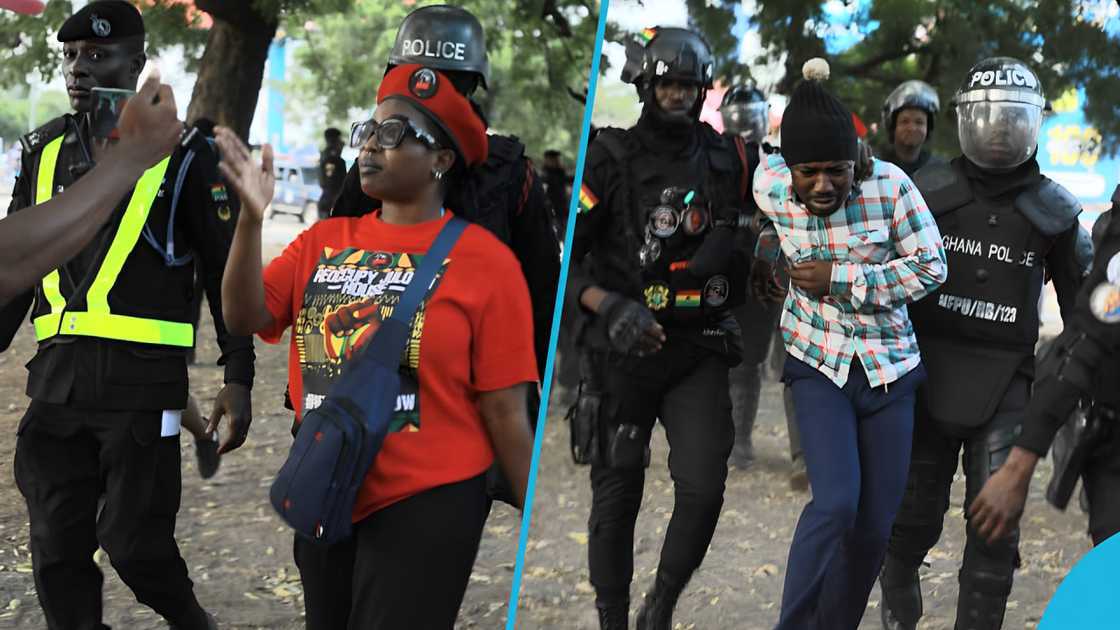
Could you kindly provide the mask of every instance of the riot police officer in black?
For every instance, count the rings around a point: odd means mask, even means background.
[[[971,507],[970,516],[979,533],[993,543],[1018,529],[1036,462],[1047,453],[1061,427],[1071,432],[1068,457],[1055,459],[1055,475],[1068,475],[1071,481],[1082,480],[1089,503],[1089,533],[1096,546],[1120,531],[1120,426],[1116,426],[1120,407],[1120,233],[1120,185],[1112,196],[1112,209],[1097,221],[1105,223],[1096,246],[1092,270],[1080,292],[1071,319],[1065,320],[1063,330],[1039,367],[1039,376],[1024,422],[1023,431],[1004,466],[987,481]],[[1060,498],[1054,496],[1054,480],[1046,498],[1068,501],[1070,486]],[[1085,414],[1077,413],[1078,406],[1089,408]]]
[[[944,165],[926,166],[914,178],[938,223],[949,262],[949,280],[937,291],[909,307],[929,379],[918,394],[912,459],[906,495],[896,519],[880,581],[884,597],[881,615],[885,629],[914,628],[922,612],[918,568],[939,537],[961,449],[966,480],[965,511],[989,477],[1003,465],[1020,433],[1034,375],[1034,352],[1039,330],[1039,296],[1046,275],[1053,279],[1064,321],[1069,321],[1087,262],[1079,254],[1078,202],[1062,187],[1041,175],[1035,155],[1045,100],[1037,77],[1023,62],[998,56],[981,62],[970,70],[955,98],[962,155]],[[970,520],[960,575],[956,630],[995,630],[1001,626],[1018,558],[1018,530],[994,543],[984,539]]]
[[[763,372],[774,338],[777,334],[782,304],[780,300],[767,300],[748,292],[745,302],[735,310],[743,336],[743,361],[730,372],[730,391],[735,429],[735,443],[729,463],[741,469],[750,467],[754,461],[752,434],[759,406]],[[724,95],[720,108],[725,133],[730,139],[740,138],[745,151],[742,157],[748,167],[748,180],[752,181],[762,155],[778,152],[766,139],[769,123],[769,105],[762,91],[751,85],[733,85]],[[792,407],[792,398],[786,390],[784,401],[790,445],[790,454],[794,469],[790,484],[796,489],[804,489],[807,485],[804,462],[800,452],[799,437]],[[754,251],[756,238],[752,231],[744,230],[739,233],[740,245],[746,251]],[[745,210],[753,217],[758,211],[752,195],[748,195]]]
[[[933,132],[936,116],[940,110],[940,102],[937,92],[927,83],[916,79],[902,83],[890,93],[883,105],[881,124],[887,133],[888,145],[879,157],[898,166],[912,179],[917,171],[928,164],[943,164],[944,160],[936,156],[925,146]]]
[[[335,128],[327,128],[324,133],[325,148],[320,152],[318,175],[321,194],[317,204],[320,219],[328,217],[332,208],[341,191],[346,175],[346,164],[341,155],[344,146],[341,131]]]
[[[535,348],[542,376],[547,355],[560,265],[559,244],[547,198],[521,143],[516,137],[490,134],[488,160],[475,170],[463,190],[464,200],[448,199],[447,205],[465,219],[488,229],[512,249],[521,264],[532,299]],[[416,63],[434,68],[449,76],[458,91],[469,98],[480,86],[487,89],[490,73],[483,28],[476,17],[464,9],[442,5],[432,5],[412,11],[400,24],[386,70],[398,65]],[[330,216],[358,216],[368,213],[381,204],[361,191],[356,163],[347,175]],[[472,102],[481,117],[481,109]]]
[[[713,62],[709,47],[698,34],[679,28],[647,29],[648,45],[630,41],[621,80],[634,84],[644,107],[638,123],[628,130],[603,128],[589,148],[572,248],[572,270],[568,283],[569,312],[578,315],[574,333],[583,353],[581,393],[571,419],[573,454],[579,463],[589,463],[593,497],[589,526],[589,563],[601,628],[626,629],[633,568],[634,527],[641,502],[654,420],[660,418],[671,447],[668,463],[674,483],[675,505],[666,533],[656,578],[637,616],[638,629],[670,629],[676,601],[706,552],[719,517],[734,431],[729,410],[728,369],[740,360],[739,329],[730,309],[744,300],[748,260],[734,242],[749,184],[745,164],[739,157],[743,148],[699,121],[700,108],[712,80]]]
[[[225,192],[220,183],[187,164],[190,151],[181,145],[172,155],[146,170],[93,242],[65,264],[47,274],[33,292],[15,299],[0,319],[4,346],[19,327],[29,306],[39,350],[29,364],[27,395],[33,400],[19,425],[14,467],[16,482],[27,503],[36,591],[50,629],[102,628],[102,575],[92,556],[99,545],[138,600],[168,620],[172,628],[197,630],[214,626],[199,604],[174,537],[180,494],[180,413],[187,401],[186,351],[194,344],[190,310],[194,256],[203,259],[209,301],[219,314],[221,275],[233,230],[232,213],[217,200]],[[63,44],[63,68],[73,113],[54,119],[25,137],[21,172],[15,186],[10,213],[42,203],[91,173],[112,141],[91,135],[92,88],[133,89],[146,60],[144,26],[139,10],[126,1],[106,0],[89,3],[64,23],[56,36]],[[232,420],[222,452],[241,446],[249,430],[253,359],[252,338],[230,336],[218,315],[214,321],[227,385],[219,392],[211,423],[228,413]]]

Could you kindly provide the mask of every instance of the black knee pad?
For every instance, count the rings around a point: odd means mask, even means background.
[[[948,492],[938,474],[940,467],[936,461],[912,461],[906,490],[901,507],[896,517],[892,537],[892,548],[924,556],[937,543],[942,531],[944,516],[948,508],[946,497]]]

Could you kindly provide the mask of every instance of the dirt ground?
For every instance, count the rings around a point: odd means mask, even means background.
[[[772,628],[777,622],[788,547],[797,518],[809,495],[789,491],[788,439],[782,410],[780,384],[766,383],[755,435],[757,462],[749,471],[731,470],[722,515],[705,561],[682,596],[674,620],[676,629],[733,628],[747,630]],[[574,466],[568,452],[568,429],[560,411],[553,409],[547,426],[540,463],[517,622],[518,629],[568,628],[587,630],[598,628],[587,568],[587,521],[590,503],[588,468]],[[1004,625],[1006,629],[1034,628],[1062,578],[1091,545],[1084,531],[1088,520],[1076,507],[1064,514],[1047,505],[1042,497],[1050,471],[1049,461],[1040,464],[1023,521],[1022,568],[1017,574]],[[930,630],[951,630],[955,613],[959,559],[965,542],[961,506],[964,489],[963,477],[958,475],[941,542],[929,554],[922,576],[926,615],[918,628]],[[631,592],[633,615],[653,579],[664,533],[673,505],[672,485],[666,465],[667,445],[661,429],[654,436],[652,464],[647,473],[645,498],[637,526],[634,581]],[[880,630],[878,586],[871,595],[861,630]]]
[[[286,375],[286,345],[272,346],[257,342],[257,375],[254,390],[254,419],[247,445],[226,456],[216,477],[203,482],[196,473],[193,439],[185,433],[182,439],[183,475],[182,503],[176,535],[202,604],[217,616],[221,628],[294,630],[303,627],[302,591],[291,555],[292,535],[268,504],[268,488],[290,445],[291,413],[282,407]],[[0,355],[0,517],[0,628],[38,629],[46,626],[35,595],[28,545],[27,508],[14,483],[12,471],[16,427],[27,406],[25,364],[35,351],[32,330],[26,326],[8,351]],[[504,628],[521,515],[502,503],[493,507],[457,626],[460,628]],[[104,622],[118,629],[145,630],[168,627],[155,613],[138,603],[116,575],[103,552],[95,556],[106,577]],[[208,314],[203,316],[197,365],[190,369],[191,389],[207,412],[222,383],[222,370],[213,364],[219,356]]]

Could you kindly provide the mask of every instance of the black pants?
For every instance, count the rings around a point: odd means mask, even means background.
[[[670,330],[669,339],[659,354],[641,359],[627,358],[620,364],[593,357],[589,363],[599,368],[603,384],[600,444],[605,448],[619,423],[638,424],[648,440],[657,417],[665,428],[670,448],[668,465],[675,489],[675,502],[662,549],[658,572],[682,586],[701,563],[714,532],[722,506],[728,459],[734,437],[728,388],[728,367],[723,357],[685,342],[674,342]],[[627,599],[633,572],[634,527],[643,496],[644,468],[617,469],[593,462],[590,472],[593,496],[589,527],[589,557],[590,579],[602,604]]]
[[[14,467],[17,484],[27,503],[30,519],[30,543],[37,594],[50,630],[101,629],[103,577],[92,556],[100,544],[115,569],[139,600],[180,629],[206,629],[206,616],[193,594],[193,586],[173,536],[180,500],[180,436],[160,437],[162,411],[104,412],[33,402],[20,424]],[[99,499],[105,502],[98,512]]]
[[[1120,532],[1120,426],[1114,426],[1112,436],[1094,455],[1087,464],[1082,478],[1089,504],[1089,532],[1095,545]]]
[[[486,494],[485,474],[467,480],[434,488],[391,505],[355,524],[353,536],[347,541],[329,547],[316,544],[297,536],[293,547],[304,590],[307,630],[394,630],[398,629],[439,630],[453,628],[473,567],[490,504]]]
[[[915,417],[913,451],[906,494],[894,524],[886,561],[915,573],[927,554],[940,538],[944,517],[950,503],[950,490],[963,448],[963,467],[966,479],[965,513],[987,480],[1005,461],[1019,432],[1030,393],[1030,379],[1018,375],[1010,383],[993,417],[985,424],[973,429],[940,423],[929,415],[924,401],[926,396],[951,394],[920,389]],[[965,548],[959,578],[960,584],[956,626],[957,630],[994,629],[1001,626],[1018,559],[1018,529],[991,545],[967,522]],[[887,604],[901,621],[918,614],[921,604],[910,601],[894,601],[887,595]]]
[[[772,349],[784,358],[785,350],[778,328],[782,311],[782,304],[763,303],[748,295],[747,301],[734,312],[741,328],[743,351],[742,363],[730,370],[729,377],[733,419],[735,430],[735,449],[745,453],[753,450],[752,435],[759,408],[763,374]],[[790,446],[790,459],[795,460],[801,457],[800,439],[790,392],[785,390],[784,407]],[[775,336],[779,340],[774,343]]]

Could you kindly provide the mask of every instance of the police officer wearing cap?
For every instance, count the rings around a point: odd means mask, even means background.
[[[220,281],[234,224],[220,182],[203,176],[206,158],[180,145],[172,155],[145,171],[97,238],[69,262],[46,275],[34,291],[16,299],[4,312],[0,326],[6,346],[31,305],[31,320],[40,347],[28,366],[30,406],[19,425],[14,467],[16,482],[27,502],[36,589],[49,629],[102,628],[102,575],[92,557],[99,545],[138,600],[164,617],[176,629],[215,627],[199,603],[173,535],[180,498],[179,420],[187,401],[186,351],[195,343],[189,316],[195,257],[202,259],[210,305],[220,314]],[[90,3],[65,21],[57,36],[63,44],[63,67],[73,113],[59,117],[23,137],[22,165],[9,213],[40,204],[70,187],[106,155],[106,141],[91,134],[92,87],[132,90],[146,61],[144,25],[138,10],[128,2],[109,0]],[[249,427],[253,358],[252,339],[227,335],[220,316],[215,319],[226,384],[217,397],[212,423],[229,414],[232,428],[222,448],[229,451],[242,443]]]
[[[916,172],[928,164],[943,164],[944,160],[932,154],[925,146],[934,129],[935,118],[940,109],[938,93],[928,84],[918,80],[911,80],[902,83],[890,93],[883,105],[881,125],[886,130],[889,145],[879,157],[901,168],[908,176],[913,177]]]
[[[908,490],[895,522],[880,582],[884,596],[881,616],[885,628],[914,628],[922,612],[918,570],[928,551],[938,542],[950,497],[950,489],[962,451],[966,480],[966,511],[987,479],[1001,467],[1019,436],[1034,377],[1035,346],[1038,339],[1040,291],[1046,278],[1053,280],[1064,321],[1070,321],[1087,261],[1079,248],[1078,203],[1067,190],[1040,174],[1035,152],[1045,101],[1038,78],[1030,68],[1014,58],[998,57],[984,60],[970,70],[956,96],[958,134],[963,153],[948,164],[926,166],[914,178],[938,223],[949,262],[949,278],[939,290],[909,307],[929,379],[918,393]],[[1018,530],[994,543],[984,539],[969,520],[961,571],[956,630],[990,630],[1001,626],[1018,558]]]
[[[1091,271],[1078,296],[1071,318],[1064,321],[1064,327],[1045,359],[1039,362],[1038,377],[1023,425],[1023,430],[1005,464],[985,484],[970,509],[971,520],[979,533],[994,542],[1015,531],[1022,513],[1036,463],[1054,443],[1055,477],[1047,491],[1047,499],[1063,509],[1078,478],[1082,480],[1089,507],[1089,533],[1096,546],[1120,531],[1120,426],[1116,425],[1120,407],[1120,227],[1120,186],[1112,196],[1112,209],[1097,220],[1101,228]],[[1068,456],[1059,456],[1056,435],[1066,433]]]
[[[781,313],[781,301],[761,299],[752,293],[748,294],[744,304],[735,310],[743,336],[743,361],[730,371],[730,390],[735,428],[735,443],[729,463],[740,468],[748,468],[754,461],[752,434],[758,410],[764,367],[776,334]],[[742,139],[751,182],[762,155],[776,153],[778,149],[766,142],[769,124],[769,105],[763,92],[752,85],[733,85],[724,95],[720,108],[725,134]],[[790,446],[790,454],[794,469],[790,480],[794,489],[806,490],[807,480],[790,394],[785,391],[784,402]],[[744,230],[739,233],[742,249],[753,252],[756,240],[752,231]],[[745,210],[753,216],[759,211],[752,195],[746,199]]]
[[[448,207],[458,212],[460,216],[489,230],[512,249],[521,264],[531,294],[535,345],[539,370],[543,373],[547,354],[560,266],[559,244],[544,189],[525,153],[525,148],[516,137],[490,134],[487,160],[474,170],[460,194],[464,198],[447,200]],[[433,5],[417,9],[406,16],[399,27],[386,70],[399,65],[416,63],[436,69],[449,76],[458,91],[469,99],[479,87],[488,88],[490,69],[482,25],[474,15],[462,8],[443,5]],[[380,203],[362,193],[356,164],[350,170],[330,216],[359,216],[375,209]],[[472,100],[472,105],[481,116],[481,109]]]
[[[642,31],[645,44],[629,41],[622,80],[635,86],[644,110],[631,129],[602,128],[587,153],[587,168],[581,188],[568,289],[569,311],[578,314],[574,334],[583,351],[581,392],[571,417],[572,451],[577,462],[590,464],[592,499],[589,540],[590,574],[602,629],[626,629],[633,564],[634,527],[643,495],[644,469],[649,463],[649,442],[656,418],[663,424],[672,450],[668,462],[675,488],[675,507],[667,528],[656,578],[637,616],[638,629],[672,628],[672,613],[681,592],[704,558],[721,510],[728,458],[734,439],[727,370],[741,359],[739,327],[730,309],[744,302],[748,259],[735,240],[750,185],[743,143],[720,135],[698,118],[706,91],[712,87],[713,57],[701,35],[681,28],[658,28]]]
[[[318,177],[321,194],[317,204],[320,219],[327,217],[340,193],[347,174],[345,161],[341,156],[344,146],[341,131],[336,128],[328,128],[324,133],[325,148],[320,152]]]

